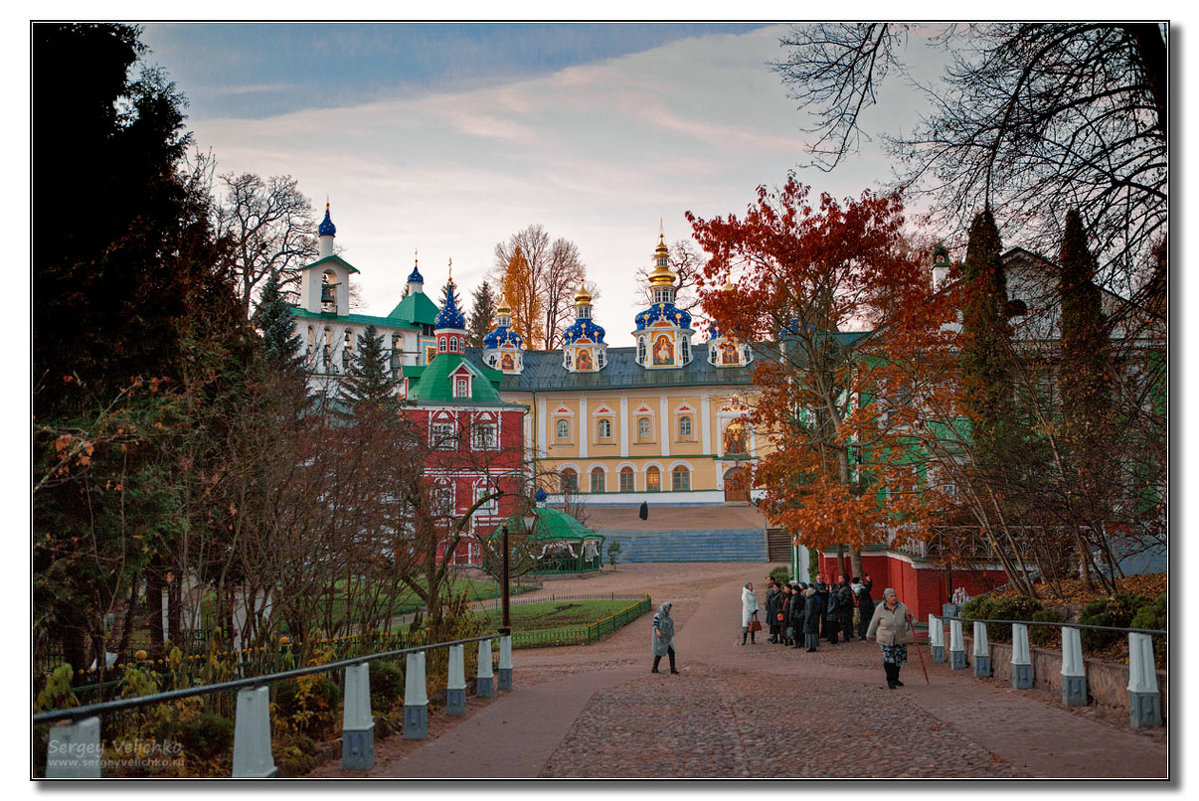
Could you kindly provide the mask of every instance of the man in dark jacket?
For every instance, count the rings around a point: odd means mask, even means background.
[[[781,636],[779,616],[781,602],[783,595],[779,587],[772,577],[768,577],[766,601],[766,617],[769,624],[770,638],[771,643],[778,643]]]
[[[849,578],[843,574],[837,591],[838,599],[838,606],[837,613],[839,617],[841,633],[846,643],[852,642],[854,635],[853,617],[854,611],[854,603],[853,592],[849,585]]]
[[[818,594],[824,604],[824,613],[821,624],[822,636],[828,640],[830,644],[838,644],[838,635],[840,624],[838,613],[838,599],[836,593],[836,587],[832,585],[822,585],[822,590],[818,590]]]
[[[859,611],[859,620],[858,635],[861,642],[866,642],[866,633],[873,615],[875,604],[871,596],[872,580],[868,574],[863,574],[863,579],[857,592]]]

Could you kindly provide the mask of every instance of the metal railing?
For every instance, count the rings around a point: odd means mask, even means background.
[[[616,631],[652,609],[651,597],[647,594],[636,603],[614,614],[595,622],[587,627],[586,642],[590,644],[605,635]]]
[[[1128,635],[1128,677],[1127,686],[1130,723],[1134,727],[1162,725],[1161,698],[1157,682],[1153,637],[1168,637],[1166,630],[1048,621],[971,618],[958,615],[938,616],[930,613],[927,632],[934,663],[949,661],[952,669],[964,669],[970,666],[966,653],[963,623],[973,624],[972,650],[974,674],[978,679],[992,676],[989,627],[1011,626],[1011,676],[1013,689],[1030,690],[1036,681],[1028,627],[1057,627],[1061,633],[1060,669],[1062,700],[1068,706],[1084,706],[1089,697],[1088,682],[1082,648],[1082,631],[1112,632]],[[944,637],[944,621],[950,623],[950,636],[947,650]]]
[[[99,737],[101,716],[121,714],[130,710],[193,698],[238,691],[233,752],[233,777],[271,777],[276,772],[270,745],[270,687],[280,682],[320,673],[346,670],[343,739],[343,765],[360,768],[374,763],[373,722],[370,709],[369,662],[406,656],[404,739],[424,739],[427,735],[427,697],[425,693],[425,652],[442,648],[450,649],[447,688],[447,711],[454,715],[455,693],[464,708],[465,681],[462,650],[466,644],[479,643],[477,695],[488,697],[492,695],[491,641],[500,640],[499,689],[511,688],[511,638],[493,634],[472,638],[415,646],[352,657],[333,662],[210,684],[36,713],[32,717],[32,725],[55,724],[50,728],[46,778],[99,778],[103,751]],[[346,752],[353,741],[356,753]]]

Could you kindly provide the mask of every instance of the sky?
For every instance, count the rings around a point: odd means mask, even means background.
[[[144,24],[147,62],[163,67],[189,100],[188,121],[197,148],[213,153],[220,172],[291,175],[319,210],[328,200],[342,256],[356,267],[362,314],[386,315],[400,299],[417,251],[427,293],[437,302],[452,258],[454,279],[465,302],[494,262],[494,245],[533,223],[578,245],[590,279],[599,287],[593,314],[612,345],[631,345],[638,300],[635,272],[651,262],[660,224],[668,243],[691,236],[684,212],[706,217],[745,211],[758,185],[781,185],[792,168],[816,191],[854,197],[890,176],[889,163],[872,145],[834,175],[804,168],[804,121],[769,62],[784,58],[778,39],[790,26],[745,24],[188,24]],[[884,97],[871,115],[890,126],[915,122],[913,98],[899,92]]]

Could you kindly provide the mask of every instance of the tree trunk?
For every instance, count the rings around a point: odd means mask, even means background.
[[[863,575],[863,569],[861,551],[856,548],[850,548],[849,553],[851,572],[851,576],[861,578]]]
[[[161,570],[156,567],[146,569],[146,598],[150,641],[150,651],[155,654],[162,654],[164,646],[164,632],[162,622],[162,590],[164,583]]]
[[[127,606],[125,612],[120,640],[116,652],[120,654],[126,654],[130,647],[131,638],[135,615],[136,605],[140,583],[140,576],[135,574],[132,582]]]

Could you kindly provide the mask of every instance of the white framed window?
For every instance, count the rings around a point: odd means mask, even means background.
[[[559,441],[568,441],[570,438],[570,425],[568,420],[560,419],[556,423],[556,439]]]
[[[573,468],[564,468],[560,474],[560,491],[564,494],[577,494],[578,490],[578,474]]]
[[[682,415],[679,419],[678,435],[680,439],[689,439],[693,436],[692,431],[692,419],[690,415]]]
[[[478,450],[488,450],[496,448],[496,426],[492,423],[480,423],[475,426],[474,431],[474,448]]]
[[[437,449],[448,450],[455,450],[457,446],[456,426],[452,423],[442,422],[436,422],[431,425],[431,446]]]
[[[432,497],[433,511],[434,515],[451,515],[455,512],[454,505],[454,489],[452,484],[438,484],[433,487]]]
[[[454,386],[454,397],[459,398],[466,398],[470,397],[469,384],[469,380],[463,376],[455,377]]]
[[[600,418],[597,423],[597,435],[598,439],[605,440],[611,439],[612,435],[612,423],[610,419],[606,418]]]
[[[672,473],[672,491],[686,491],[690,490],[690,472],[687,467],[680,465],[673,468]]]
[[[475,485],[475,491],[474,502],[477,502],[484,498],[491,493],[492,489],[487,482],[481,482]],[[476,509],[476,513],[494,513],[496,510],[497,499],[491,498],[485,502]]]
[[[638,337],[637,363],[645,363],[646,355],[646,343],[644,337]]]
[[[637,426],[637,434],[639,439],[649,439],[652,435],[652,426],[651,419],[647,416],[638,417]]]
[[[691,355],[690,340],[688,336],[680,336],[681,354],[681,360],[684,364],[691,361]]]
[[[440,337],[438,340],[438,352],[446,352],[447,346],[446,348],[447,341],[447,337]]]

